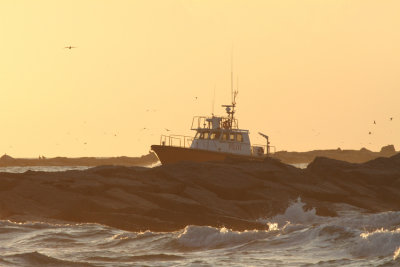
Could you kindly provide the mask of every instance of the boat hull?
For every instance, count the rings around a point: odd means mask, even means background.
[[[264,157],[257,157],[227,153],[218,152],[199,149],[188,148],[169,146],[156,145],[152,145],[151,148],[156,154],[162,164],[168,164],[175,163],[183,161],[197,162],[216,161],[225,161],[230,159],[237,160],[243,160],[260,161],[264,160]]]

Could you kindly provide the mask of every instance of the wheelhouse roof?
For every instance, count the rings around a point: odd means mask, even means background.
[[[223,128],[217,129],[200,128],[196,128],[198,129],[192,129],[195,130],[198,132],[226,132],[243,133],[249,133],[249,130],[239,129],[221,129]]]

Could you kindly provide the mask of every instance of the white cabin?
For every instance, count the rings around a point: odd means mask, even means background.
[[[248,130],[238,129],[237,120],[232,120],[228,117],[223,117],[214,116],[210,117],[194,117],[191,129],[197,131],[190,148],[207,150],[212,151],[230,153],[244,155],[252,155],[252,152]],[[263,154],[264,154],[264,151],[259,151]]]
[[[163,146],[177,146],[192,149],[196,149],[247,156],[254,156],[259,157],[268,156],[270,152],[269,137],[261,133],[258,133],[266,139],[266,145],[250,145],[249,130],[239,129],[237,119],[234,118],[235,108],[234,102],[232,105],[222,105],[226,108],[227,116],[225,117],[212,115],[211,117],[201,116],[197,116],[193,118],[191,129],[197,132],[194,137],[174,135],[167,136],[163,135],[161,137],[160,144]]]

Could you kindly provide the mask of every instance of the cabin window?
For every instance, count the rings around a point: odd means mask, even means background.
[[[219,139],[220,137],[220,133],[218,132],[214,132],[210,134],[210,139],[215,140],[215,139]]]
[[[222,136],[222,141],[224,141],[228,140],[228,134],[227,133],[223,133]]]
[[[209,137],[209,132],[204,132],[204,139],[208,139]]]
[[[233,133],[231,133],[229,137],[230,142],[231,141],[235,141],[235,134]]]
[[[195,136],[195,139],[199,139],[200,137],[200,133],[198,131]]]
[[[242,134],[238,133],[236,136],[238,142],[243,142],[243,138]]]

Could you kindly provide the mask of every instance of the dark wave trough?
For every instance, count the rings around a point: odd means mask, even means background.
[[[318,215],[335,216],[337,204],[343,203],[364,209],[366,212],[391,211],[400,210],[400,153],[390,158],[379,158],[363,164],[353,164],[325,158],[317,158],[304,171],[272,159],[263,162],[191,163],[187,162],[153,168],[106,166],[98,167],[82,171],[71,171],[50,173],[29,171],[21,174],[9,173],[0,173],[0,219],[16,221],[83,222],[93,222],[131,231],[169,231],[181,229],[188,225],[204,225],[218,227],[224,226],[235,230],[254,229],[264,229],[268,227],[257,220],[261,217],[270,217],[285,211],[291,201],[300,197],[310,207],[315,207]]]

